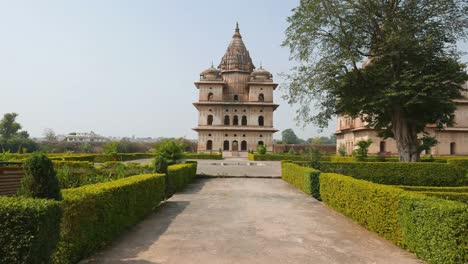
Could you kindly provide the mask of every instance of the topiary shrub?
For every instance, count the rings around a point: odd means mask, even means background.
[[[156,173],[162,173],[166,174],[167,173],[168,163],[167,159],[162,155],[157,155],[154,160],[154,168]]]
[[[53,199],[57,200],[61,200],[61,196],[59,184],[56,175],[52,162],[45,154],[41,153],[35,153],[29,158],[25,161],[24,166],[24,176],[21,183],[21,186],[18,193],[23,196],[37,198]]]
[[[266,146],[264,145],[259,145],[257,148],[257,153],[260,154],[266,154],[267,150]]]

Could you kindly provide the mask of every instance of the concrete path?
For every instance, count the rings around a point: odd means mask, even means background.
[[[422,263],[411,254],[359,226],[345,217],[312,198],[298,191],[282,180],[274,179],[216,178],[218,179],[199,179],[182,193],[175,195],[160,207],[158,211],[129,231],[108,248],[83,263],[91,263],[213,263],[344,263],[395,264]]]

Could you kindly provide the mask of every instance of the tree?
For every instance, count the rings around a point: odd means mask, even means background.
[[[452,121],[450,117],[456,107],[453,100],[461,97],[462,85],[468,78],[463,65],[459,61],[460,56],[456,49],[456,41],[467,38],[468,4],[467,0],[422,0],[418,1],[404,0],[375,1],[371,0],[358,1],[328,0],[302,0],[292,16],[288,18],[289,25],[283,45],[291,50],[291,58],[300,62],[287,77],[288,102],[300,104],[296,117],[306,123],[312,122],[323,128],[334,115],[348,115],[354,118],[360,117],[372,127],[381,131],[380,136],[395,138],[401,161],[419,161],[422,141],[428,137],[423,134],[426,124],[434,124],[441,128]]]
[[[44,137],[47,141],[57,141],[57,137],[55,133],[52,129],[48,128],[46,128],[43,133]]]
[[[27,197],[51,199],[60,200],[62,199],[59,185],[53,165],[52,161],[43,153],[35,153],[29,158],[25,161],[24,166],[24,170],[25,174],[23,178],[22,178],[20,190],[18,192],[19,194]]]
[[[300,140],[295,133],[290,127],[289,129],[282,130],[281,136],[282,134],[282,140],[283,144],[297,144],[301,141]]]
[[[0,122],[0,135],[2,138],[7,140],[17,135],[18,131],[22,128],[20,124],[16,122],[16,117],[19,115],[16,113],[6,113]]]

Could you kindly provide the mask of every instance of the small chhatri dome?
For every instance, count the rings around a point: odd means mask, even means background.
[[[259,69],[254,70],[251,75],[251,81],[272,81],[272,74],[268,71],[262,68],[264,67],[260,66]]]
[[[249,53],[242,40],[242,37],[239,30],[238,24],[237,22],[235,32],[229,45],[218,67],[222,72],[229,71],[239,71],[251,73],[255,68],[251,59]]]
[[[221,71],[215,68],[214,67],[212,63],[211,67],[201,72],[200,77],[201,80],[211,80],[220,79],[221,77],[220,72]]]

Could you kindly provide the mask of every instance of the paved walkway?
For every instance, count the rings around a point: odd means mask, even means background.
[[[102,252],[89,259],[84,263],[205,263],[351,263],[399,264],[422,263],[411,254],[370,232],[319,202],[295,189],[282,180],[274,179],[217,178],[215,179],[199,179],[182,193],[176,195],[161,206],[159,210],[125,234],[112,245]]]

